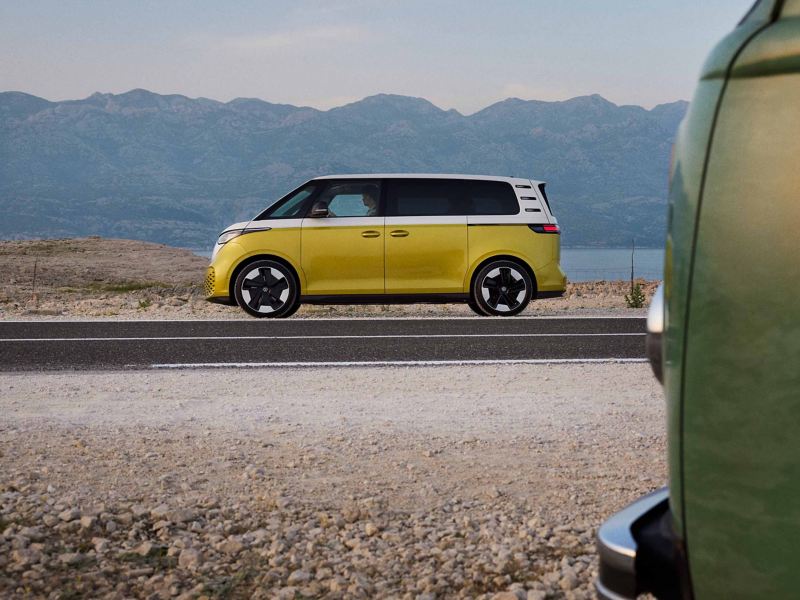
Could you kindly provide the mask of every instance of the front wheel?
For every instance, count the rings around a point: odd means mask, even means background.
[[[534,293],[534,284],[526,269],[516,262],[505,260],[497,260],[489,263],[481,268],[474,279],[471,294],[471,300],[480,310],[484,314],[492,316],[512,316],[521,312],[526,308]]]
[[[238,304],[249,315],[260,318],[277,318],[288,317],[296,311],[299,305],[299,285],[293,273],[285,266],[278,262],[270,260],[259,260],[248,265],[239,273],[235,282],[235,297]]]
[[[471,297],[470,298],[467,303],[470,309],[472,309],[477,315],[482,316],[488,316],[480,307],[475,301],[473,301]]]

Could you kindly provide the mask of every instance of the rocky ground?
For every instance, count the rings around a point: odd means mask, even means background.
[[[19,373],[0,376],[0,597],[103,598],[493,598],[498,600],[591,597],[597,566],[593,537],[603,519],[629,501],[664,483],[663,397],[646,364],[596,364],[410,368],[163,371],[100,373]]]
[[[208,260],[188,250],[136,241],[85,238],[81,239],[29,241],[0,241],[0,270],[5,274],[0,284],[0,319],[85,318],[137,319],[186,318],[239,319],[248,317],[237,308],[210,304],[204,300],[202,284]],[[527,315],[596,314],[643,315],[644,309],[627,309],[624,297],[631,287],[627,281],[570,282],[564,298],[537,300],[526,311]],[[405,306],[303,306],[295,318],[349,316],[473,316],[467,305],[409,305]],[[648,301],[657,283],[641,281]]]

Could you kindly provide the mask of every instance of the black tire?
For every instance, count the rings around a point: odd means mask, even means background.
[[[524,267],[519,263],[508,260],[497,260],[487,264],[480,269],[474,278],[471,293],[471,302],[475,303],[483,314],[491,316],[513,316],[523,311],[527,306],[535,292],[534,282]]]
[[[293,315],[298,311],[301,306],[301,302],[300,301],[296,301],[294,305],[284,313],[281,314],[280,318],[287,318]]]
[[[234,285],[234,293],[237,304],[250,315],[259,318],[282,318],[287,317],[294,313],[299,306],[299,284],[293,272],[284,265],[276,261],[264,259],[256,261],[247,265],[239,272]]]
[[[488,316],[487,313],[483,312],[478,304],[471,299],[467,302],[468,305],[474,312],[480,316]]]

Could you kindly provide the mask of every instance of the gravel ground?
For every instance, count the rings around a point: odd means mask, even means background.
[[[594,535],[603,519],[632,499],[663,484],[665,476],[664,413],[661,392],[645,363],[411,368],[151,371],[0,374],[0,597],[210,598],[215,597],[298,598],[588,598],[596,571]]]

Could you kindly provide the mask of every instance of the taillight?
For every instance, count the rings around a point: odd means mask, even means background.
[[[531,230],[537,233],[560,234],[560,229],[558,225],[554,224],[530,224],[529,227]]]

